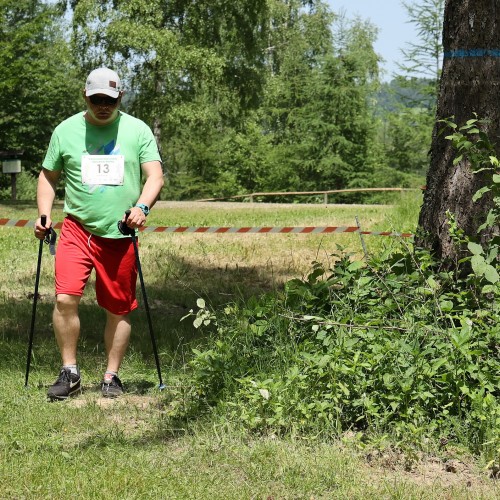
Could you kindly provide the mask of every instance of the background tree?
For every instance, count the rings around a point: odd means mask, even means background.
[[[441,73],[443,53],[442,34],[444,8],[445,0],[421,0],[417,2],[402,1],[409,18],[409,23],[414,25],[417,33],[417,41],[413,43],[408,43],[406,48],[401,49],[405,61],[398,66],[405,76],[426,79],[429,89],[422,89],[435,98],[438,90],[439,78]]]
[[[289,2],[275,1],[271,3],[271,16],[272,28],[269,34],[267,54],[267,62],[268,72],[261,106],[259,111],[260,125],[263,134],[269,137],[273,149],[269,151],[271,168],[264,181],[265,189],[274,190],[289,190],[306,189],[303,183],[308,171],[310,183],[317,179],[318,175],[314,173],[318,158],[311,150],[311,140],[314,135],[315,122],[324,120],[311,109],[318,100],[324,100],[317,94],[323,91],[320,76],[325,64],[325,59],[332,54],[332,35],[330,27],[333,16],[320,4],[304,8],[301,1],[293,0]]]
[[[0,78],[2,149],[26,149],[25,164],[37,171],[53,128],[61,120],[84,107],[79,95],[84,77],[95,66],[106,64],[117,68],[123,76],[127,90],[123,107],[151,125],[163,155],[169,182],[163,196],[172,199],[190,199],[213,196],[224,196],[262,190],[320,190],[346,187],[417,186],[423,183],[421,176],[427,161],[425,133],[429,134],[433,100],[422,91],[428,79],[404,77],[383,86],[399,92],[389,103],[387,91],[377,97],[379,60],[372,47],[377,35],[375,27],[358,19],[350,21],[333,13],[321,0],[197,1],[133,0],[62,0],[54,3],[32,0],[1,0],[0,28],[3,42],[0,57],[4,70]],[[423,37],[431,29],[422,9],[412,10],[412,21],[421,23]],[[422,5],[439,5],[439,1],[424,0]],[[423,53],[408,54],[415,63]],[[64,37],[71,33],[71,46]],[[73,28],[67,31],[67,19]],[[381,106],[389,115],[380,113]]]
[[[203,187],[216,184],[220,171],[225,170],[220,161],[222,139],[243,121],[245,112],[256,107],[261,91],[264,69],[264,49],[267,26],[267,4],[265,0],[232,2],[226,0],[200,1],[178,0],[172,3],[163,0],[123,1],[76,0],[71,3],[74,10],[73,23],[74,46],[83,67],[89,68],[99,63],[117,66],[124,75],[129,93],[129,100],[125,107],[151,125],[161,149],[165,163],[169,170],[170,189],[174,188],[178,195],[187,196],[203,195]]]
[[[443,48],[441,39],[443,22],[444,0],[422,0],[418,2],[403,2],[410,24],[414,25],[417,33],[417,42],[408,44],[401,50],[404,60],[398,66],[399,72],[390,83],[383,86],[383,93],[378,96],[382,98],[379,105],[386,111],[382,115],[385,124],[383,140],[388,166],[406,174],[413,174],[408,180],[419,176],[422,185],[429,165],[429,153],[435,119],[438,84],[441,72]]]
[[[62,14],[56,7],[37,0],[0,0],[0,64],[2,70],[0,84],[0,150],[20,149],[25,151],[22,161],[23,167],[29,171],[37,172],[54,127],[60,121],[84,106],[80,94],[82,83],[77,77],[68,44],[63,36],[63,27]],[[6,182],[5,176],[1,176],[2,182]]]
[[[260,134],[251,133],[252,143],[248,149],[248,156],[256,160],[253,165],[256,176],[241,175],[241,170],[235,165],[239,185],[243,191],[262,190],[317,190],[358,185],[369,180],[377,161],[375,138],[375,122],[373,113],[371,95],[378,84],[378,59],[373,49],[376,32],[372,25],[357,20],[351,23],[344,23],[321,2],[296,1],[269,1],[270,28],[266,53],[267,72],[260,104],[251,118],[256,122],[246,130],[257,131],[260,127]]]
[[[497,146],[500,135],[500,120],[498,104],[498,75],[500,71],[500,59],[498,55],[498,41],[500,37],[500,12],[495,2],[488,0],[465,0],[458,2],[447,0],[445,6],[443,35],[444,53],[444,63],[437,108],[438,120],[453,117],[454,123],[463,124],[475,114],[489,123],[484,131]],[[441,130],[444,124],[438,122],[434,128],[431,153],[431,163],[427,178],[427,187],[419,220],[421,234],[416,243],[429,248],[441,259],[454,261],[459,253],[450,237],[446,211],[453,213],[459,226],[468,235],[474,237],[492,203],[492,199],[485,196],[478,202],[472,202],[473,195],[485,182],[485,176],[472,174],[468,160],[464,159],[454,166],[453,162],[456,152]],[[497,227],[483,233],[482,239],[488,239]]]
[[[169,174],[168,198],[185,198],[228,195],[255,189],[286,189],[338,187],[360,182],[374,162],[365,156],[372,151],[374,126],[368,97],[377,79],[377,59],[373,51],[374,29],[360,23],[353,25],[337,43],[331,33],[332,14],[321,1],[281,0],[230,2],[226,0],[193,2],[185,0],[170,2],[159,0],[126,2],[120,1],[74,0],[73,45],[84,69],[103,63],[119,66],[131,91],[125,106],[152,126],[160,145]]]

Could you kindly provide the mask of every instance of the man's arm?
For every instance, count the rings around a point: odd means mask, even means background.
[[[141,164],[142,170],[146,177],[146,180],[142,191],[137,203],[146,205],[150,208],[155,204],[159,196],[161,190],[164,184],[163,172],[161,162],[157,161],[152,161]],[[131,213],[126,222],[129,227],[136,228],[145,224],[146,218],[140,207],[131,207]]]
[[[51,212],[56,193],[56,186],[60,175],[60,171],[52,171],[42,168],[42,169],[39,175],[37,187],[37,198],[38,214],[39,216],[35,224],[35,236],[40,239],[43,239],[45,235],[45,228],[41,225],[40,216],[45,214],[47,217],[46,226],[44,227],[48,228],[52,226]]]
[[[146,181],[141,194],[137,202],[147,205],[150,209],[155,204],[159,196],[161,190],[164,184],[164,178],[161,163],[158,161],[152,161],[150,162],[146,162],[141,165],[142,170],[146,177]]]

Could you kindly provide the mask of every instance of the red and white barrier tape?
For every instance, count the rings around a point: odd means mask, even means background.
[[[365,231],[353,226],[324,226],[296,227],[193,227],[171,226],[145,226],[138,231],[146,233],[155,232],[175,233],[231,234],[276,234],[280,233],[297,234],[319,234],[356,233],[364,235],[371,235],[401,237],[408,238],[413,237],[413,233],[402,233],[386,231]],[[0,226],[19,227],[34,226],[35,221],[25,220],[4,219],[0,218]],[[59,229],[63,226],[61,222],[53,223],[53,229]]]

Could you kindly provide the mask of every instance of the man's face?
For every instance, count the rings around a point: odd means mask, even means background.
[[[91,96],[86,96],[84,91],[84,96],[88,110],[93,122],[104,125],[112,122],[117,117],[118,107],[121,101],[122,94],[121,92],[118,98],[113,98],[104,94],[95,94]]]

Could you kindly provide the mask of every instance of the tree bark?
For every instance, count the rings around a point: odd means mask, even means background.
[[[446,211],[453,213],[459,226],[469,236],[476,237],[478,226],[482,223],[492,203],[491,197],[485,196],[477,202],[472,201],[473,194],[486,183],[486,175],[473,174],[467,158],[454,167],[453,162],[456,155],[451,142],[444,137],[450,133],[440,133],[445,125],[438,120],[451,118],[459,127],[476,114],[479,119],[488,121],[486,128],[481,128],[495,145],[497,153],[500,136],[500,3],[496,0],[446,0],[443,33],[444,59],[438,99],[436,124],[433,133],[430,155],[430,166],[427,176],[427,186],[419,219],[419,236],[415,239],[418,246],[430,249],[436,257],[448,263],[449,268],[454,266],[461,252],[453,242],[449,234]],[[489,238],[491,232],[480,235],[483,241]]]

